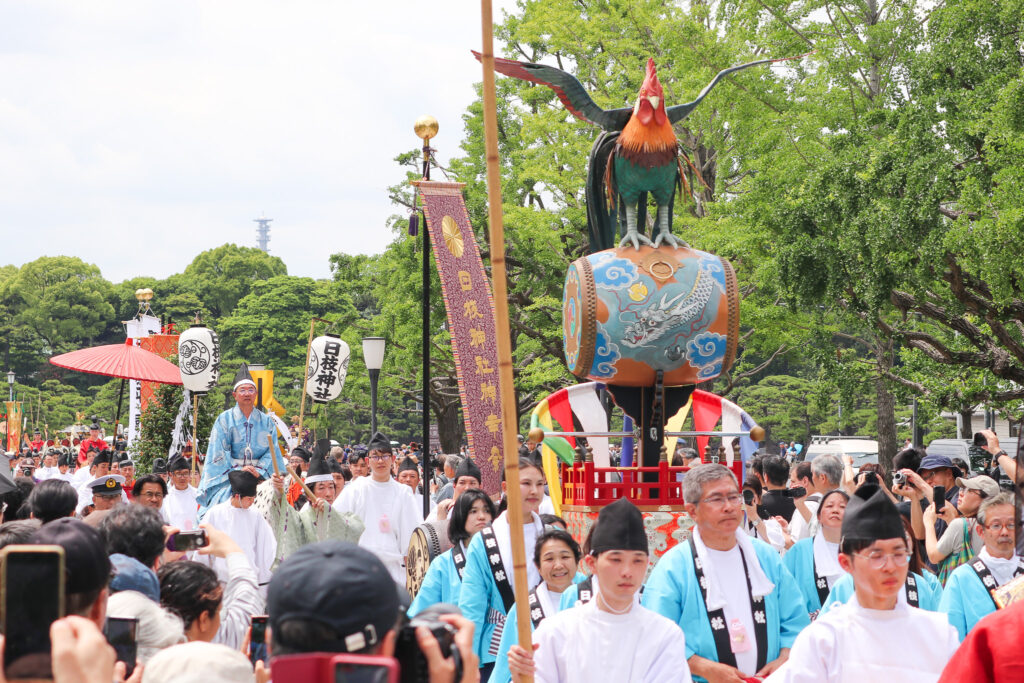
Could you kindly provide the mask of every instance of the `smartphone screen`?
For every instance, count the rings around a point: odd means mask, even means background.
[[[389,679],[390,671],[387,667],[377,664],[366,664],[347,662],[335,664],[335,670],[334,683],[386,683]]]
[[[253,616],[251,619],[251,631],[249,651],[249,656],[251,663],[255,666],[256,662],[261,660],[265,663],[268,661],[266,641],[267,616]]]
[[[935,486],[933,489],[933,500],[936,512],[939,512],[945,504],[945,488],[942,486]]]
[[[126,677],[131,675],[135,667],[137,655],[137,642],[136,638],[138,619],[129,618],[107,617],[103,632],[109,644],[114,648],[118,661],[124,662],[126,667]]]
[[[199,530],[181,531],[176,533],[169,538],[167,544],[168,550],[178,552],[186,552],[196,550],[207,546],[208,542],[205,529],[197,529]]]
[[[50,657],[51,645],[49,633],[51,624],[64,616],[64,568],[62,548],[20,550],[26,546],[10,546],[2,559],[3,586],[2,623],[5,640],[3,664],[7,679],[34,678],[52,679]]]

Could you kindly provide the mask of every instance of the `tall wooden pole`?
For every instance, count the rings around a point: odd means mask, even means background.
[[[306,386],[308,379],[308,372],[310,356],[315,324],[318,318],[312,318],[310,324],[310,328],[307,346],[307,352],[302,374],[300,408],[299,423],[297,435],[298,443],[301,446],[303,442],[303,432],[304,412],[306,392]]]
[[[196,473],[199,452],[198,443],[199,434],[198,433],[198,394],[193,392],[193,437],[191,465],[191,473],[194,477]]]
[[[489,235],[501,397],[505,472],[508,489],[507,499],[514,574],[514,586],[518,618],[518,644],[528,652],[533,652],[528,600],[528,584],[523,531],[523,514],[519,486],[519,469],[517,439],[518,427],[513,375],[505,257],[501,186],[497,134],[493,39],[492,0],[481,0],[482,23],[483,106],[489,213]],[[522,676],[519,681],[532,683],[532,676]]]

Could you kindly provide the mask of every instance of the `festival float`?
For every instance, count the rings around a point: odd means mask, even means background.
[[[653,562],[687,536],[692,523],[684,511],[681,482],[687,467],[672,467],[668,462],[678,437],[695,437],[702,456],[709,439],[716,436],[727,446],[724,463],[742,482],[745,462],[765,433],[738,405],[695,387],[726,372],[735,360],[739,333],[739,296],[735,274],[727,259],[691,247],[672,233],[673,209],[677,195],[690,196],[686,167],[693,167],[677,140],[673,125],[685,119],[724,77],[739,70],[780,60],[761,60],[721,70],[692,102],[667,107],[653,58],[647,62],[644,81],[633,106],[607,111],[598,106],[575,77],[555,67],[492,57],[485,37],[484,71],[486,100],[490,62],[497,73],[550,87],[573,116],[603,129],[591,150],[586,185],[589,252],[569,265],[563,290],[562,321],[564,356],[568,369],[583,382],[556,392],[539,403],[531,417],[531,442],[541,444],[545,472],[556,509],[568,522],[572,533],[581,543],[602,506],[628,497],[645,514]],[[502,395],[512,387],[495,386],[496,366],[503,363],[485,307],[494,311],[499,341],[507,321],[497,275],[492,299],[462,197],[463,184],[415,181],[443,288],[471,454],[483,472],[485,490],[494,493],[505,441]],[[415,593],[431,559],[446,549],[442,530],[427,522],[410,547],[408,588]],[[501,225],[496,149],[488,152],[489,219]],[[623,439],[623,461],[612,466],[609,439]],[[517,474],[516,454],[504,446],[505,475]],[[613,408],[622,412],[623,429],[611,430]],[[491,245],[504,244],[501,232],[491,235]],[[654,203],[653,221],[648,221],[648,203]],[[694,428],[682,430],[688,419]]]

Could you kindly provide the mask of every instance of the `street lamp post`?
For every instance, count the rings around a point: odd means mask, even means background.
[[[362,341],[364,360],[370,378],[371,400],[371,438],[377,431],[377,386],[380,372],[383,362],[386,340],[382,337],[365,337]]]

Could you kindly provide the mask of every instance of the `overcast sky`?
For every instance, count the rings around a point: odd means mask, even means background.
[[[0,8],[0,264],[20,265],[44,255],[74,255],[99,266],[107,279],[115,282],[138,275],[164,277],[182,270],[198,252],[229,242],[256,247],[254,217],[273,217],[269,252],[284,259],[290,274],[327,278],[330,253],[379,253],[393,237],[384,222],[395,211],[385,189],[403,176],[392,157],[419,145],[411,126],[419,114],[430,113],[440,120],[440,133],[434,144],[443,160],[459,155],[463,113],[474,97],[473,84],[481,80],[480,66],[469,53],[481,44],[479,3],[468,0],[273,1],[269,0],[87,1],[7,0]],[[495,16],[516,6],[514,0],[495,0]]]

